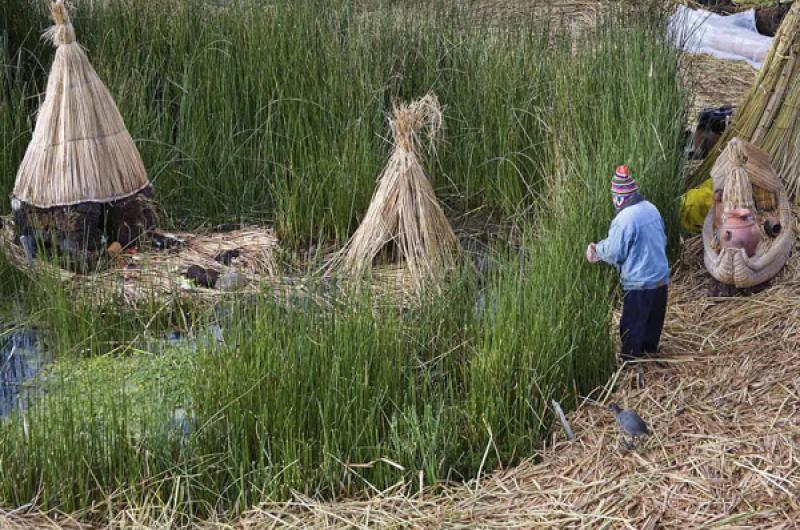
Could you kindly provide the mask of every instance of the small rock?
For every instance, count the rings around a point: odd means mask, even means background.
[[[208,288],[213,288],[219,277],[219,273],[212,269],[206,269],[198,265],[191,265],[188,269],[186,275],[187,278],[194,281],[197,285]]]
[[[227,250],[217,255],[214,259],[218,262],[224,265],[229,266],[233,259],[240,257],[240,251],[237,249],[233,249],[231,250]]]
[[[235,271],[231,271],[223,274],[216,283],[216,288],[223,291],[232,291],[240,289],[247,285],[248,281],[241,273]]]

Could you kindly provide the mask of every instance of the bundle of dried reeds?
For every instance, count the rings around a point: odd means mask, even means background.
[[[783,21],[768,55],[753,86],[735,116],[732,124],[695,174],[690,184],[695,185],[707,178],[718,157],[729,141],[735,137],[743,138],[764,149],[769,155],[773,165],[791,197],[797,202],[800,197],[800,118],[800,38],[800,0],[795,0],[791,9]]]
[[[130,197],[150,185],[139,153],[108,90],[96,74],[84,51],[76,40],[74,30],[62,0],[57,0],[50,6],[55,24],[44,35],[58,48],[49,76],[45,99],[40,109],[32,139],[17,174],[13,195],[20,202],[39,208],[75,205],[87,202],[110,202]]]
[[[415,289],[420,289],[427,280],[453,268],[456,264],[459,242],[435,195],[422,163],[423,133],[432,141],[442,126],[442,112],[436,95],[430,94],[415,102],[396,106],[389,121],[394,141],[394,149],[385,168],[379,178],[378,185],[367,212],[359,227],[345,246],[328,265],[328,271],[336,270],[358,276],[370,270],[381,252],[387,249],[395,254],[388,259],[404,263]]]
[[[727,212],[738,209],[743,208],[754,210],[755,207],[752,190],[752,186],[745,167],[747,163],[747,157],[742,147],[740,142],[734,139],[729,146],[733,166],[728,172],[723,183],[715,180],[715,187],[719,185],[724,188],[723,197],[723,211]]]

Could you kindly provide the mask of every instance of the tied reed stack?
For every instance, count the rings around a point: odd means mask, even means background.
[[[331,269],[360,276],[371,269],[383,251],[389,250],[389,260],[404,263],[415,291],[419,292],[427,280],[438,276],[455,266],[460,243],[435,196],[433,188],[425,173],[422,162],[423,132],[432,145],[442,125],[442,112],[437,96],[430,94],[412,103],[395,105],[389,124],[394,141],[394,149],[379,179],[377,189],[361,224],[341,252],[333,259]]]
[[[731,159],[733,166],[725,175],[725,181],[721,178],[715,181],[715,186],[719,182],[718,186],[723,189],[723,211],[727,212],[738,209],[744,209],[755,210],[755,205],[753,197],[753,189],[746,169],[745,169],[748,159],[739,141],[735,138],[730,144],[731,155],[727,158]]]
[[[44,245],[56,241],[60,251],[73,253],[78,248],[85,254],[91,254],[106,240],[119,240],[124,246],[132,243],[153,226],[152,206],[147,198],[151,193],[151,187],[140,155],[108,90],[98,76],[78,42],[63,1],[58,0],[50,5],[54,25],[43,35],[58,48],[50,72],[44,101],[41,105],[32,138],[17,173],[12,200],[17,234],[37,237]]]
[[[800,0],[795,0],[781,25],[768,55],[755,81],[737,113],[732,124],[695,174],[691,185],[695,185],[709,177],[712,168],[730,140],[736,137],[747,140],[768,153],[774,168],[784,184],[789,195],[796,203],[800,198],[800,104],[800,17]]]

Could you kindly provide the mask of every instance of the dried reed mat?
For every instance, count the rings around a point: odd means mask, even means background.
[[[718,156],[731,138],[739,137],[749,141],[769,153],[772,163],[791,197],[800,201],[800,118],[800,38],[800,0],[795,0],[776,34],[773,44],[756,80],[729,128],[696,173],[692,182],[696,184],[707,178]]]
[[[463,5],[474,10],[477,16],[482,20],[493,20],[505,23],[509,22],[516,23],[523,19],[544,20],[548,23],[580,31],[592,26],[600,16],[617,3],[615,0],[533,0],[508,2],[508,0],[479,0],[477,3],[471,0],[456,0],[454,4]]]
[[[683,54],[681,58],[681,68],[684,74],[683,78],[685,87],[694,95],[691,104],[691,111],[689,117],[689,126],[694,126],[700,111],[706,108],[718,107],[728,104],[738,107],[759,72],[744,61],[737,61],[725,60],[704,54]]]
[[[707,299],[702,292],[709,278],[702,264],[702,240],[697,236],[688,242],[673,274],[667,322],[660,357],[640,363],[642,377],[633,367],[623,367],[605,387],[598,389],[568,418],[577,438],[569,443],[556,422],[547,447],[519,466],[480,477],[465,485],[411,496],[403,486],[362,499],[325,504],[297,494],[290,502],[263,505],[247,514],[235,527],[245,529],[292,528],[643,528],[795,528],[800,516],[800,410],[800,366],[795,355],[800,348],[800,259],[796,254],[770,288],[748,298]],[[635,451],[627,451],[620,442],[613,415],[605,408],[611,400],[638,411],[656,433]]]
[[[35,513],[28,513],[24,511],[13,510],[0,512],[0,530],[91,530],[91,525],[81,523],[72,518],[66,517],[54,518],[45,514]]]
[[[397,260],[403,263],[414,290],[419,293],[428,280],[438,277],[455,266],[459,247],[458,239],[437,200],[432,186],[425,174],[421,159],[423,131],[431,142],[442,126],[442,111],[436,96],[430,94],[413,103],[396,105],[389,122],[394,141],[394,149],[378,181],[378,185],[365,216],[357,230],[343,248],[326,266],[326,273],[342,273],[359,277],[372,270],[375,261],[381,252],[387,249],[395,251]]]
[[[44,101],[39,111],[32,139],[18,171],[13,194],[20,201],[41,208],[72,205],[84,202],[108,202],[128,197],[147,187],[149,183],[140,155],[109,92],[89,62],[84,51],[75,39],[75,33],[62,0],[58,0],[50,6],[55,24],[44,34],[57,48],[49,77]]]
[[[237,292],[255,292],[266,286],[277,286],[280,282],[278,278],[278,268],[275,257],[278,243],[272,230],[254,227],[234,231],[199,234],[183,233],[165,234],[170,237],[183,241],[181,246],[168,250],[141,251],[135,254],[122,253],[117,257],[110,257],[111,265],[108,269],[87,275],[78,274],[58,268],[55,264],[38,259],[33,270],[26,265],[24,254],[20,246],[13,243],[13,227],[6,221],[1,238],[5,252],[22,270],[37,274],[43,271],[57,273],[65,284],[78,292],[102,299],[120,299],[131,305],[153,300],[168,302],[179,298],[190,297],[194,300],[208,299],[213,300],[225,294],[220,290],[198,286],[184,277],[191,264],[217,271],[221,275],[234,271],[242,275],[245,285]],[[215,260],[222,252],[238,250],[240,254],[227,265]]]

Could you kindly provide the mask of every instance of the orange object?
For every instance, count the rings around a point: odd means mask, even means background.
[[[107,252],[110,256],[114,256],[119,255],[122,251],[122,247],[120,243],[116,241],[113,241],[107,248]]]

